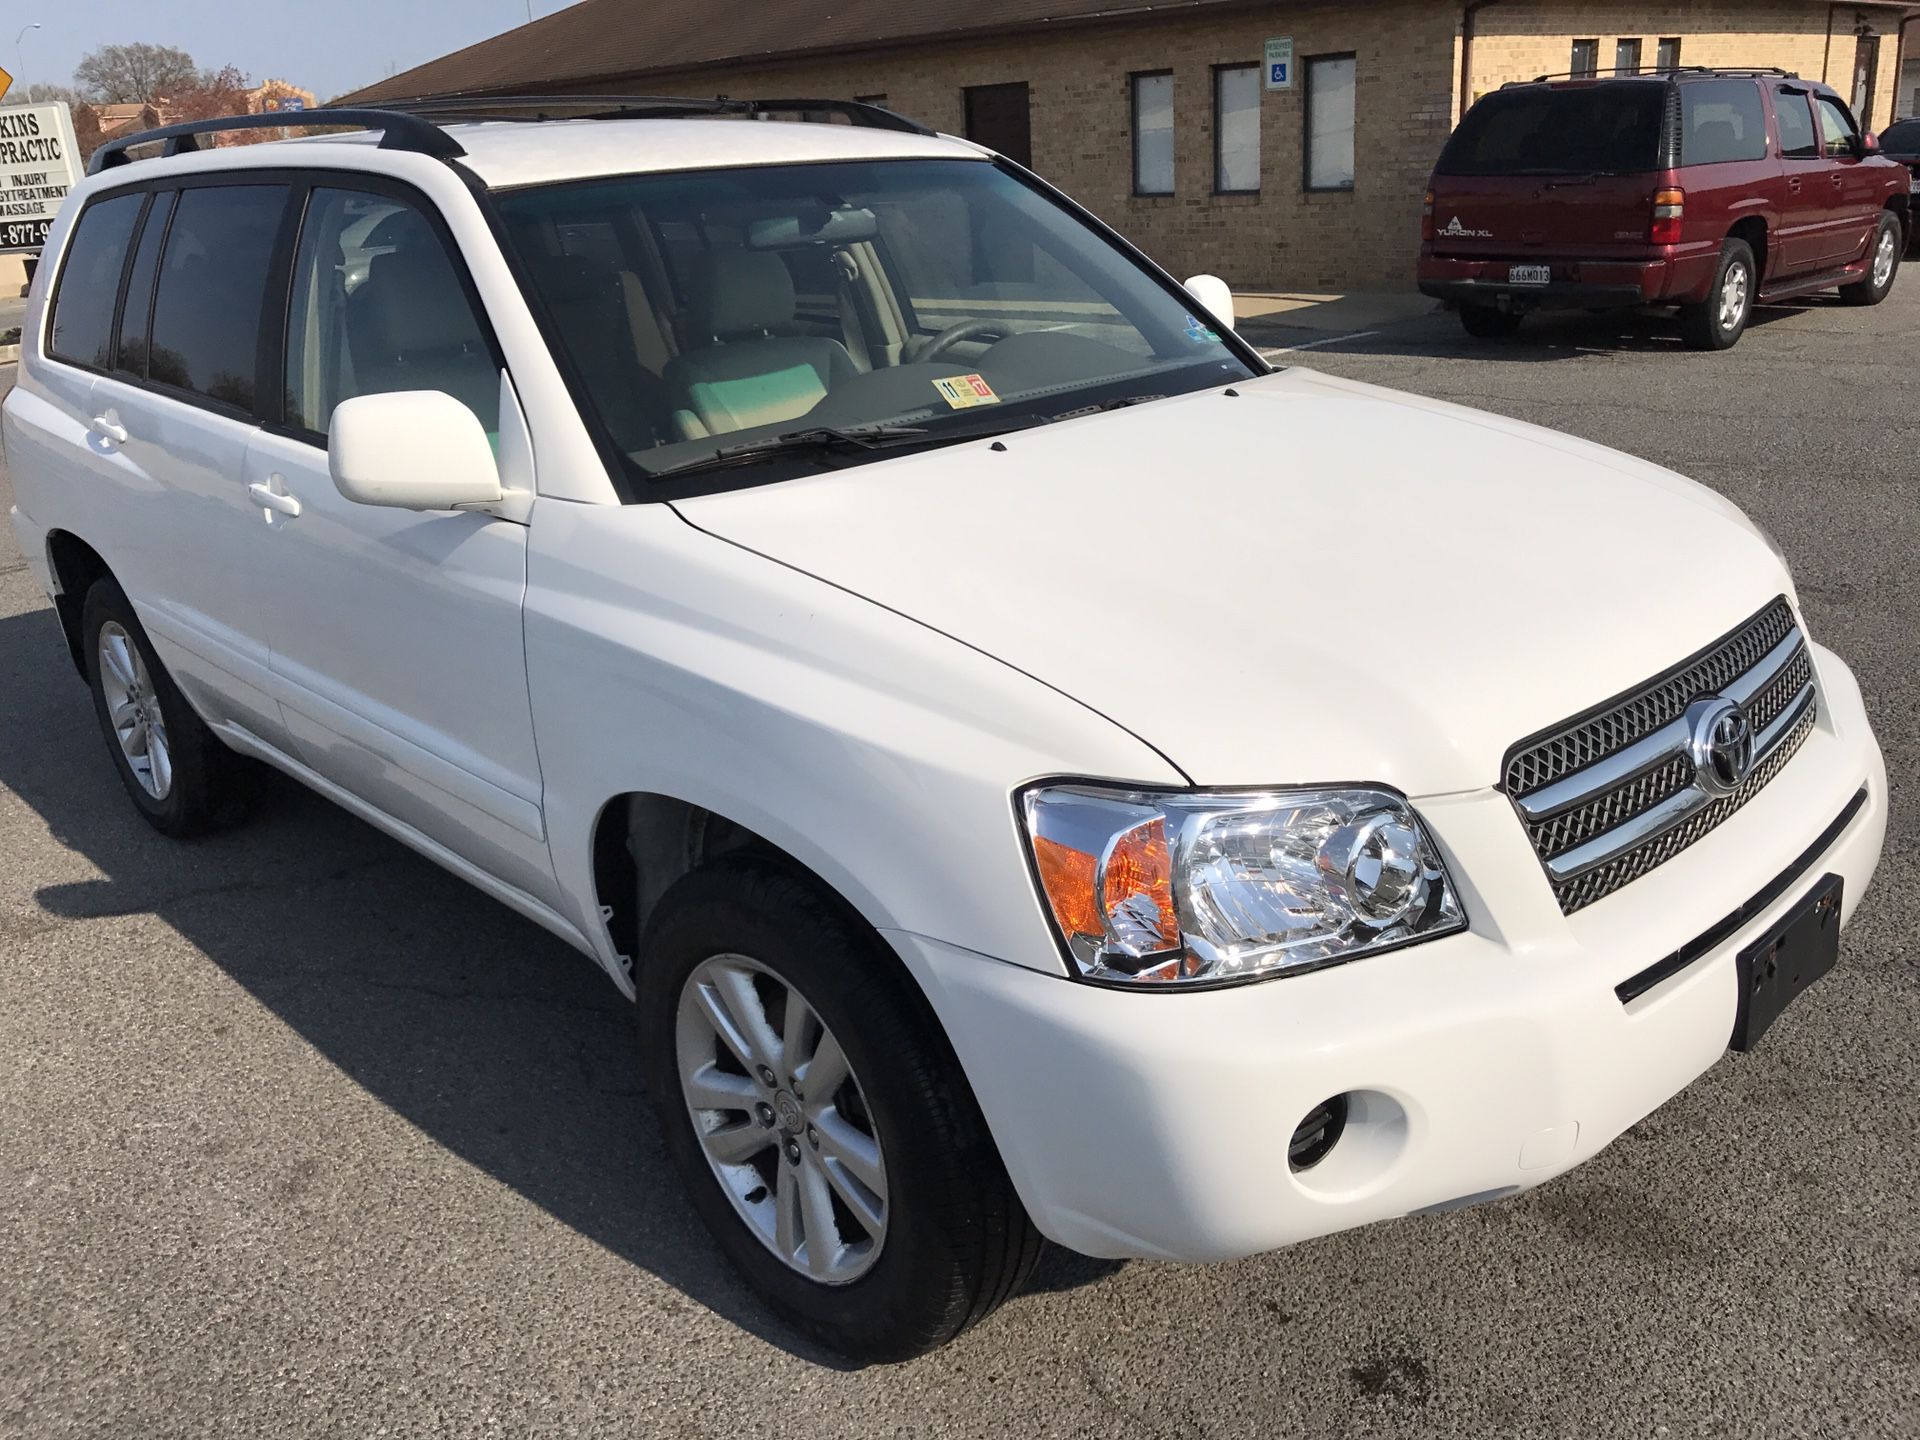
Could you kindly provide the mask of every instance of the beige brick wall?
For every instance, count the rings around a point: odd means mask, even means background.
[[[1508,82],[1569,71],[1574,38],[1598,38],[1602,74],[1612,67],[1617,39],[1641,38],[1643,66],[1651,69],[1661,36],[1682,38],[1682,64],[1712,66],[1778,66],[1810,79],[1823,79],[1851,101],[1856,52],[1856,23],[1881,37],[1873,114],[1859,117],[1867,128],[1882,128],[1894,118],[1898,85],[1899,8],[1790,0],[1668,0],[1664,3],[1596,3],[1592,0],[1508,0],[1481,12],[1476,27],[1471,84],[1475,97]]]
[[[1034,168],[1136,242],[1177,276],[1212,271],[1242,289],[1338,290],[1411,288],[1424,183],[1458,113],[1460,4],[1452,0],[1272,0],[1196,17],[1177,14],[984,41],[636,80],[630,88],[651,93],[850,96],[884,93],[891,108],[946,132],[963,132],[965,87],[1019,81],[1029,83]],[[1851,92],[1856,15],[1884,36],[1873,126],[1885,125],[1897,102],[1898,9],[1794,0],[1504,0],[1479,12],[1472,90],[1569,68],[1572,38],[1599,38],[1602,68],[1611,67],[1615,40],[1637,35],[1650,68],[1660,36],[1680,35],[1686,64],[1780,65]],[[1213,65],[1260,61],[1267,37],[1292,36],[1298,57],[1351,51],[1357,57],[1356,182],[1352,193],[1308,193],[1302,188],[1303,90],[1263,93],[1261,189],[1258,195],[1213,195]],[[1170,197],[1133,196],[1129,74],[1171,68],[1175,75],[1176,193]]]
[[[1034,169],[1139,244],[1176,275],[1215,272],[1240,288],[1359,289],[1408,288],[1418,244],[1419,207],[1430,168],[1451,127],[1457,7],[1428,0],[1395,0],[1381,5],[1275,3],[1215,18],[1067,29],[1052,35],[754,70],[704,72],[678,84],[649,77],[641,89],[692,94],[851,96],[885,92],[890,107],[945,132],[963,132],[963,87],[1025,80],[1030,87]],[[1356,53],[1356,181],[1353,193],[1305,193],[1302,184],[1303,90],[1263,93],[1260,194],[1214,196],[1212,65],[1260,61],[1269,36],[1293,36],[1298,57],[1345,51]],[[1130,73],[1171,68],[1175,75],[1176,195],[1160,199],[1132,196]]]

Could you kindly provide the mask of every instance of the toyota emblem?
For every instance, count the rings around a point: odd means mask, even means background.
[[[1721,694],[1696,700],[1687,710],[1688,752],[1696,770],[1696,783],[1711,796],[1726,796],[1735,793],[1751,774],[1754,763],[1755,736],[1751,719],[1739,703]]]

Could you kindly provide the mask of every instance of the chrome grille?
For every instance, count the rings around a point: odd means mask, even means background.
[[[1503,779],[1564,913],[1572,914],[1651,870],[1710,831],[1757,794],[1790,759],[1814,727],[1817,705],[1810,655],[1784,596],[1704,653],[1598,712],[1523,745],[1510,756]],[[1734,793],[1714,795],[1704,788],[1688,747],[1687,709],[1694,701],[1720,694],[1738,701],[1746,711],[1756,736],[1752,772]]]

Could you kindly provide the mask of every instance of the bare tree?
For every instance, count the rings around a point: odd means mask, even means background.
[[[197,87],[202,78],[193,57],[181,49],[138,42],[103,46],[86,55],[75,68],[76,87],[91,98],[102,103],[140,103]]]
[[[84,103],[82,95],[74,87],[37,82],[18,89],[9,91],[10,103],[45,104],[65,102],[74,107]]]

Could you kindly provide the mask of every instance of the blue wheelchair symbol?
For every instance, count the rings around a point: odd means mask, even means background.
[[[1284,62],[1278,62],[1271,65],[1270,83],[1277,85],[1284,85],[1288,83],[1288,65]]]

